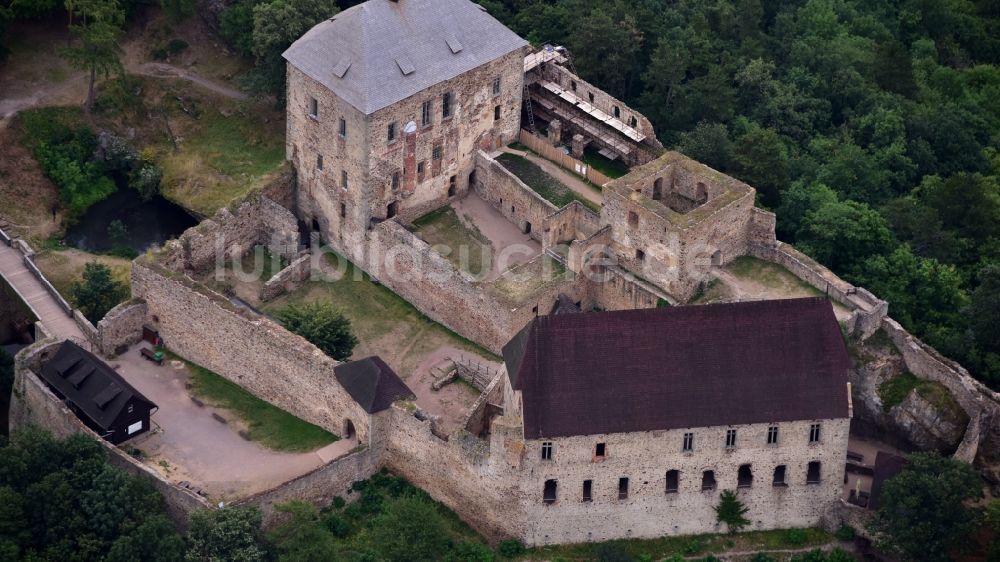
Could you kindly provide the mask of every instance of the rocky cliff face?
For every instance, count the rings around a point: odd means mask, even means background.
[[[968,422],[968,417],[946,408],[935,405],[921,395],[915,388],[907,396],[899,405],[893,407],[886,416],[894,430],[900,433],[919,450],[937,450],[943,454],[953,453],[961,441]]]

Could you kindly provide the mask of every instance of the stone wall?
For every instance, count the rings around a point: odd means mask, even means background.
[[[111,309],[97,325],[96,345],[101,354],[107,357],[113,357],[122,353],[130,346],[135,344],[142,340],[142,328],[149,318],[146,303],[138,299],[132,299]]]
[[[643,538],[726,530],[717,526],[714,508],[722,490],[734,490],[749,509],[750,529],[765,529],[816,526],[827,507],[841,495],[850,419],[818,420],[570,437],[552,439],[552,460],[541,459],[542,440],[527,440],[520,473],[528,526],[524,540],[529,545],[599,541],[626,537]],[[740,465],[750,465],[753,478],[751,487],[737,488],[737,473]],[[543,491],[546,480],[557,481],[557,500],[553,503],[543,503]],[[820,483],[806,484],[807,464],[813,461],[820,461]],[[678,492],[666,492],[666,472],[679,470]],[[702,473],[712,469],[718,488],[702,491]],[[786,486],[773,486],[774,468],[784,464]],[[737,448],[725,449],[725,434],[728,429],[737,429]],[[810,423],[821,423],[821,442],[809,443]],[[779,427],[778,445],[766,445],[767,430],[772,425]],[[682,452],[683,433],[693,433],[693,452]],[[583,480],[592,481],[592,501],[582,500]],[[596,443],[605,443],[607,455],[603,459],[593,456]],[[619,494],[619,478],[628,478],[627,498],[622,499]]]
[[[522,232],[529,231],[531,237],[542,242],[543,238],[546,219],[558,211],[557,207],[539,195],[497,161],[479,150],[475,161],[477,180],[475,190],[480,197],[496,209],[508,220],[519,227]]]
[[[242,506],[252,506],[260,509],[263,516],[263,526],[267,528],[281,522],[282,514],[276,510],[274,506],[294,500],[302,500],[311,502],[320,507],[327,507],[337,495],[351,500],[353,495],[349,490],[354,482],[367,479],[378,471],[379,452],[367,447],[334,460],[305,474],[274,488],[237,501],[233,505]]]
[[[190,513],[198,509],[212,508],[210,504],[204,499],[190,491],[178,487],[165,480],[155,471],[129,456],[122,450],[101,439],[97,434],[86,426],[55,396],[35,373],[50,358],[54,355],[61,341],[45,340],[25,349],[18,354],[10,418],[12,432],[32,425],[44,428],[58,438],[64,438],[78,434],[83,434],[95,440],[103,446],[111,464],[135,476],[149,481],[164,498],[167,513],[176,526],[182,529],[186,527]]]
[[[256,396],[303,419],[337,434],[341,433],[348,419],[354,422],[361,444],[368,439],[369,416],[334,378],[334,366],[338,364],[304,339],[288,331],[270,319],[231,304],[227,299],[192,280],[184,274],[169,270],[149,257],[139,257],[132,265],[132,294],[145,300],[153,327],[158,330],[167,347],[182,357],[206,368],[239,385]]]

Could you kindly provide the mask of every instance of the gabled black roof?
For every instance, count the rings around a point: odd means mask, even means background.
[[[367,358],[339,365],[334,369],[337,380],[366,412],[375,413],[389,408],[394,401],[402,399],[415,399],[415,395],[386,363],[376,355]]]
[[[110,429],[129,403],[140,406],[147,405],[150,410],[157,406],[131,386],[114,370],[95,355],[83,349],[71,341],[63,341],[53,358],[44,365],[40,374],[44,380],[61,394],[98,426],[106,430]]]
[[[848,417],[847,372],[851,362],[830,302],[820,298],[809,298],[607,312],[538,316],[516,335],[502,350],[512,387],[523,392],[524,430],[527,439],[551,437]]]

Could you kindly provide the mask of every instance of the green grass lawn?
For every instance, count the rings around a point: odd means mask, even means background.
[[[630,171],[628,166],[620,160],[610,160],[590,148],[584,150],[583,161],[599,172],[612,179],[616,179],[625,175]]]
[[[542,197],[560,208],[574,201],[578,201],[595,212],[599,212],[598,206],[578,194],[561,182],[547,173],[538,166],[524,158],[514,154],[504,153],[496,158],[512,173]]]
[[[414,221],[414,231],[419,237],[445,256],[456,268],[469,273],[478,278],[484,277],[491,272],[494,249],[488,239],[474,227],[466,226],[451,207],[442,207]]]
[[[207,369],[185,360],[171,353],[171,358],[184,361],[190,373],[191,392],[196,397],[213,406],[229,410],[235,414],[247,425],[250,439],[256,441],[273,450],[287,452],[308,452],[337,441],[338,437],[317,426],[304,421],[251,394],[236,384]]]
[[[915,389],[919,395],[940,410],[957,419],[967,419],[967,415],[945,386],[937,382],[919,379],[911,373],[906,372],[885,381],[880,385],[877,391],[883,405],[883,411],[888,412],[894,407],[902,403],[910,392]]]

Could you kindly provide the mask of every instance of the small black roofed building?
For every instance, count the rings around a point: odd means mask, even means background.
[[[389,366],[378,355],[335,366],[335,377],[356,402],[370,415],[388,409],[396,400],[415,399],[415,395]],[[354,436],[354,426],[348,421],[342,435],[348,439]]]
[[[117,372],[96,356],[71,341],[64,341],[59,347],[55,355],[41,369],[41,378],[59,398],[63,400],[83,423],[112,444],[119,444],[150,430],[150,417],[157,406],[125,381]]]
[[[508,373],[503,412],[511,432],[523,431],[523,447],[511,463],[520,471],[531,522],[524,541],[530,544],[567,543],[719,532],[715,510],[722,490],[735,491],[748,510],[752,530],[814,526],[842,493],[851,412],[848,377],[851,361],[831,303],[821,297],[606,312],[538,315],[502,349]],[[513,439],[507,434],[498,437],[497,446]]]

